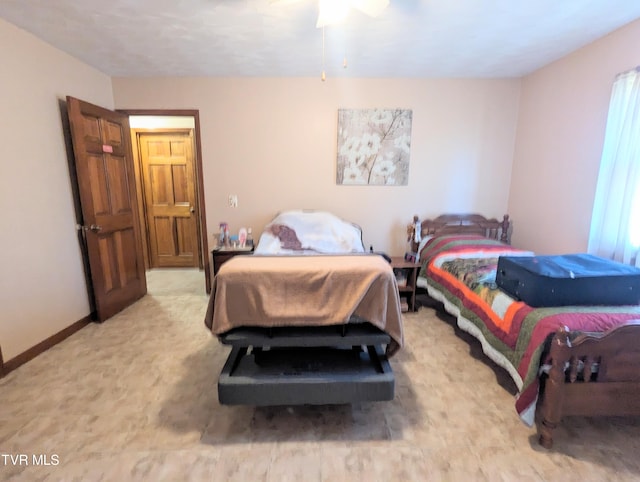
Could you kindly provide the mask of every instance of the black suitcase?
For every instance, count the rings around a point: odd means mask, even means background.
[[[533,307],[544,307],[579,305],[640,305],[640,269],[589,254],[570,254],[558,256],[499,257],[496,278],[497,285],[513,297]]]

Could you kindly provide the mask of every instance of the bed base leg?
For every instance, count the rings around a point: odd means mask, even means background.
[[[546,382],[538,400],[539,418],[538,428],[539,434],[539,444],[545,448],[550,449],[553,444],[553,432],[560,422],[562,418],[564,397],[565,377],[564,369],[565,361],[570,359],[570,354],[571,342],[569,338],[569,328],[563,327],[556,332],[551,341],[549,354],[551,365]]]
[[[234,347],[227,360],[225,364],[225,369],[229,363],[230,365],[228,370],[229,376],[233,375],[241,360],[247,352],[248,348],[246,347]]]
[[[263,356],[262,358],[263,352],[263,348],[259,346],[258,347],[254,346],[251,347],[251,352],[254,357],[254,358],[256,365],[260,365],[262,364]]]
[[[377,373],[384,373],[384,368],[383,368],[379,358],[379,354],[375,345],[369,345],[368,344],[367,349],[371,362],[373,363]]]
[[[558,424],[556,423],[552,423],[546,420],[542,420],[539,425],[539,444],[546,449],[551,449],[553,445],[553,432]]]

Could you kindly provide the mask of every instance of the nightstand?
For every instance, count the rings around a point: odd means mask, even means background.
[[[398,281],[398,288],[401,299],[406,297],[406,308],[402,311],[416,311],[415,301],[416,295],[416,284],[418,272],[421,265],[417,263],[406,261],[403,257],[400,256],[396,257],[391,257],[391,265]]]
[[[228,248],[222,247],[224,248],[214,249],[212,252],[213,264],[214,276],[217,274],[222,264],[235,256],[242,255],[249,255],[253,254],[253,248],[244,249],[240,248],[234,248],[230,247]]]

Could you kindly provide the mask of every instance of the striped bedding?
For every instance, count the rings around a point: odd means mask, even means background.
[[[571,330],[601,332],[640,316],[640,306],[573,306],[549,308],[533,308],[510,297],[496,286],[495,280],[498,257],[502,255],[515,256],[523,255],[530,256],[531,252],[520,250],[493,240],[474,235],[448,235],[430,238],[419,251],[421,266],[418,285],[426,288],[430,296],[442,302],[448,312],[456,316],[459,327],[479,339],[486,355],[509,372],[519,390],[516,401],[516,409],[522,420],[529,425],[533,425],[539,388],[539,376],[546,357],[545,344],[558,329],[565,326]]]

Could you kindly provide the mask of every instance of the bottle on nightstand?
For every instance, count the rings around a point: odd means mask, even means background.
[[[217,241],[217,246],[218,248],[222,248],[224,245],[224,227],[222,223],[221,223],[219,227],[219,229]]]
[[[247,228],[246,246],[249,248],[253,249],[254,245],[254,241],[252,232],[252,228]]]

